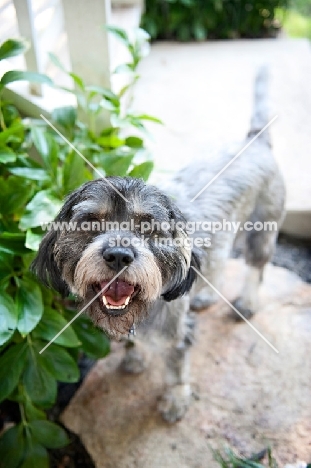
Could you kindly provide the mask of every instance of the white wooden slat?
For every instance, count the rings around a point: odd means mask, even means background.
[[[40,44],[40,57],[42,68],[45,72],[49,60],[48,56],[48,52],[51,52],[55,50],[55,46],[59,38],[64,32],[64,22],[62,5],[60,0],[47,0],[39,9],[40,3],[36,0],[32,0],[34,6],[38,12],[35,17],[35,23],[37,38],[37,40]]]
[[[63,0],[63,6],[64,14],[72,71],[78,75],[88,84],[110,87],[110,52],[109,41],[107,33],[104,29],[104,25],[110,23],[110,0],[94,0],[87,2],[84,0]]]
[[[21,36],[29,40],[31,44],[31,48],[25,53],[25,58],[27,70],[39,72],[43,72],[43,69],[40,57],[40,49],[38,41],[35,27],[33,9],[31,0],[13,0],[14,5],[15,7],[19,30]],[[40,84],[31,83],[29,86],[31,93],[42,97],[42,88]]]

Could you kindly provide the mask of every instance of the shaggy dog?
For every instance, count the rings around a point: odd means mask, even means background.
[[[229,256],[236,237],[240,230],[229,228],[236,223],[243,228],[245,222],[259,226],[274,225],[275,229],[250,229],[245,232],[245,256],[249,271],[241,297],[237,298],[234,305],[245,318],[249,319],[256,309],[257,293],[264,267],[271,257],[277,233],[277,228],[282,218],[284,206],[284,184],[272,155],[268,131],[263,131],[244,152],[229,165],[235,154],[225,153],[207,162],[195,163],[176,174],[165,191],[141,180],[128,177],[109,177],[88,182],[68,196],[56,220],[58,224],[45,235],[32,268],[42,281],[64,295],[72,292],[79,300],[81,308],[88,305],[87,312],[95,324],[112,337],[119,339],[127,334],[147,316],[165,312],[169,325],[166,330],[170,336],[171,346],[167,361],[170,386],[160,402],[159,409],[166,420],[172,422],[181,418],[188,407],[191,395],[187,363],[189,345],[192,341],[193,315],[188,311],[206,308],[217,300],[217,291],[224,273],[225,263]],[[256,79],[255,94],[255,107],[250,129],[245,145],[267,125],[266,86],[266,70],[261,70]],[[138,372],[144,368],[141,356],[132,342],[128,347],[123,366],[129,371]],[[212,183],[192,202],[198,191],[213,179]],[[207,237],[206,222],[212,225]],[[191,288],[197,276],[196,288]]]

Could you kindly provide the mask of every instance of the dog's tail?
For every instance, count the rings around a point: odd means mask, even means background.
[[[251,126],[247,137],[254,137],[268,124],[269,120],[268,92],[269,75],[267,66],[262,66],[258,71],[255,79],[254,94],[254,99],[253,112],[251,120]],[[268,129],[266,129],[257,137],[270,144],[270,138]]]

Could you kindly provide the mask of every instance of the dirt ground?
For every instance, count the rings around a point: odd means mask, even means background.
[[[273,452],[280,466],[300,460],[311,462],[311,355],[309,351],[311,335],[311,286],[304,283],[293,273],[279,267],[268,266],[261,291],[259,311],[251,322],[279,352],[277,353],[245,323],[237,323],[229,318],[229,308],[223,301],[198,316],[197,340],[192,351],[192,384],[194,395],[191,407],[183,420],[174,425],[168,425],[162,421],[156,410],[157,400],[162,393],[164,384],[161,354],[155,342],[148,341],[145,345],[149,359],[149,368],[142,374],[135,376],[123,374],[119,368],[123,353],[122,345],[117,344],[107,358],[98,362],[88,375],[62,416],[62,420],[68,428],[79,435],[98,468],[214,468],[218,467],[211,454],[211,447],[223,448],[224,444],[229,444],[245,455],[257,452],[269,444],[273,447]],[[233,260],[229,262],[223,294],[231,301],[238,293],[245,270],[242,260]]]

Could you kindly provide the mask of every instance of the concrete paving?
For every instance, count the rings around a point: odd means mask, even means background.
[[[278,39],[226,41],[183,44],[162,42],[152,45],[150,55],[142,62],[140,70],[141,77],[134,94],[134,108],[151,114],[163,119],[164,127],[149,125],[154,140],[149,145],[155,157],[158,173],[171,172],[199,158],[208,158],[209,152],[216,150],[223,145],[240,149],[239,143],[242,142],[248,130],[252,108],[253,82],[256,71],[261,64],[268,64],[271,72],[270,98],[271,106],[271,117],[278,115],[270,130],[275,154],[285,178],[287,189],[287,216],[284,226],[285,232],[304,237],[311,237],[311,50],[309,40],[282,38]]]

